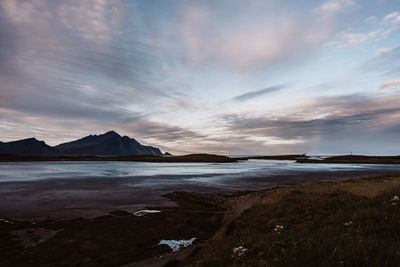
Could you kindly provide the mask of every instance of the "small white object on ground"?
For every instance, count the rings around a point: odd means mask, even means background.
[[[396,195],[392,197],[394,198],[391,199],[391,201],[399,201],[399,196]]]
[[[344,223],[345,226],[349,226],[352,225],[352,221],[351,221]]]
[[[236,257],[238,257],[236,256],[240,257],[244,256],[248,249],[243,247],[244,246],[238,246],[240,247],[233,248],[233,255],[231,256]]]
[[[0,218],[0,222],[9,223],[10,224],[14,224],[14,222],[10,221],[9,220]]]
[[[171,248],[173,252],[176,252],[180,250],[182,246],[183,247],[186,247],[192,244],[196,239],[197,238],[193,238],[189,240],[162,240],[157,244],[160,245],[167,245]]]
[[[142,210],[134,212],[133,215],[136,216],[142,216],[149,213],[158,213],[162,211],[158,210],[149,210],[145,209],[147,210]]]

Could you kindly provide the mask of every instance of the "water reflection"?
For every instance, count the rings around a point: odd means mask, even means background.
[[[219,164],[211,163],[154,163],[132,162],[30,162],[0,163],[0,182],[21,181],[31,181],[47,179],[57,179],[102,178],[128,178],[163,177],[164,180],[178,179],[179,178],[189,182],[216,182],[228,179],[236,179],[254,177],[261,177],[319,172],[374,170],[387,171],[400,171],[400,165],[379,165],[357,164],[303,164],[290,161],[258,160],[250,160],[237,163],[223,163]],[[146,179],[141,179],[144,184]]]

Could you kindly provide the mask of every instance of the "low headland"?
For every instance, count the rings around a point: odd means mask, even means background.
[[[0,155],[0,162],[26,162],[59,161],[120,161],[143,162],[153,162],[190,163],[202,162],[217,163],[222,163],[237,162],[239,159],[232,158],[225,156],[209,154],[203,154],[193,154],[178,156],[168,156],[146,155],[118,156],[47,156],[13,155]]]
[[[374,156],[354,155],[341,155],[337,156],[333,156],[322,159],[314,159],[305,157],[297,159],[297,162],[302,163],[327,163],[350,164],[352,163],[357,164],[400,164],[400,156]]]
[[[306,155],[302,154],[290,154],[286,155],[272,155],[258,156],[242,157],[238,157],[235,159],[242,160],[256,159],[263,160],[296,160],[301,159],[306,157]]]
[[[391,173],[329,182],[320,182],[256,191],[238,192],[228,195],[203,194],[178,191],[164,196],[177,203],[177,207],[147,207],[147,209],[160,211],[139,216],[119,209],[106,215],[94,218],[81,218],[66,220],[23,221],[10,218],[0,218],[0,266],[47,266],[62,265],[97,266],[101,265],[118,266],[400,266],[400,173]],[[159,245],[161,240],[194,240],[193,244],[175,253],[166,245]]]
[[[121,156],[96,156],[92,155],[84,156],[59,156],[19,155],[14,155],[0,154],[0,162],[25,162],[60,161],[120,161],[143,162],[160,162],[183,163],[194,163],[198,162],[209,163],[228,163],[254,159],[255,160],[292,160],[301,163],[319,163],[356,164],[400,164],[400,156],[376,156],[354,155],[344,155],[334,156],[318,159],[301,154],[281,155],[256,156],[244,157],[231,157],[227,156],[203,153],[199,153],[197,154],[192,154],[176,156],[141,155]]]

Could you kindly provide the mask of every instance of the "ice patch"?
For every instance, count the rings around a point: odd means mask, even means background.
[[[136,216],[142,216],[149,213],[158,213],[162,211],[158,210],[149,210],[145,209],[147,210],[142,210],[134,212],[133,215]]]
[[[9,220],[0,218],[0,222],[9,223],[10,224],[14,224],[14,222],[10,221]]]
[[[157,244],[160,245],[167,245],[171,248],[173,252],[175,252],[179,251],[182,247],[186,247],[192,244],[196,239],[197,238],[193,238],[189,240],[162,240]]]

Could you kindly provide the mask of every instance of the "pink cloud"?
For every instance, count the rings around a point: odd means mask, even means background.
[[[221,10],[215,10],[203,5],[191,5],[185,7],[179,24],[183,40],[187,50],[187,60],[194,65],[210,64],[223,64],[233,69],[244,71],[251,70],[263,66],[268,66],[275,63],[300,57],[312,50],[314,52],[326,38],[330,31],[330,25],[328,21],[322,20],[317,23],[310,18],[288,13],[266,13],[251,9],[231,15],[225,19],[224,23],[215,23],[225,15]]]
[[[396,87],[400,87],[400,79],[396,79],[394,80],[389,80],[384,82],[379,88],[379,89],[383,89]]]

